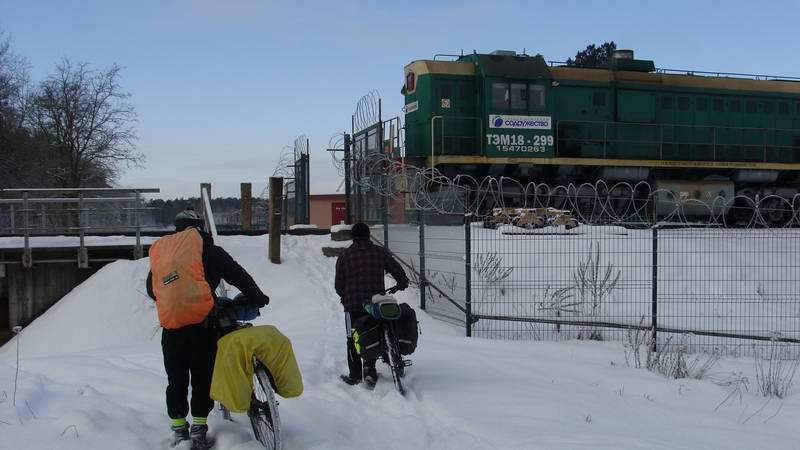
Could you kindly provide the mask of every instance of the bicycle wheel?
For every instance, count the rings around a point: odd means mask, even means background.
[[[394,384],[399,393],[404,396],[405,394],[401,379],[404,373],[404,363],[401,355],[398,349],[397,342],[392,331],[391,332],[390,327],[384,327],[384,339],[387,356],[387,361],[390,367]]]
[[[282,450],[281,429],[281,425],[278,410],[278,402],[274,393],[267,368],[256,360],[254,367],[253,392],[253,396],[248,414],[256,439],[266,448],[270,450]]]

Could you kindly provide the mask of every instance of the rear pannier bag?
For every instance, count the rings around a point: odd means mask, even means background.
[[[380,356],[381,350],[382,329],[381,325],[374,320],[371,316],[363,316],[356,319],[352,325],[352,334],[356,351],[364,360],[375,360]]]
[[[394,322],[395,335],[397,336],[399,350],[402,355],[411,355],[415,350],[418,343],[419,331],[417,318],[414,309],[406,303],[400,304],[401,312],[401,317]]]

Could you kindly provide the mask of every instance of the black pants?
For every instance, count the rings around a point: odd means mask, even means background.
[[[354,340],[352,334],[353,328],[352,324],[357,321],[359,317],[366,316],[367,312],[345,312],[345,318],[347,337],[347,354],[349,374],[350,377],[356,379],[362,379],[362,359],[356,350]],[[375,371],[376,360],[363,360],[364,368],[368,371]]]
[[[191,414],[196,417],[207,417],[215,404],[210,397],[210,388],[216,353],[217,333],[203,324],[198,324],[175,329],[164,329],[162,333],[162,346],[165,368],[168,378],[168,386],[166,390],[167,411],[170,418],[175,419],[186,417],[189,411],[188,390],[191,381],[192,392],[191,401]]]

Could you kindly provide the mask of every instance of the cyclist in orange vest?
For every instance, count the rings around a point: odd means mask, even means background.
[[[269,303],[269,298],[262,292],[253,279],[224,249],[214,244],[212,236],[202,230],[205,221],[191,208],[178,214],[174,221],[176,233],[161,238],[152,245],[149,251],[151,270],[147,278],[147,292],[156,302],[160,322],[163,328],[161,341],[168,384],[166,391],[167,410],[174,434],[173,447],[186,440],[192,440],[192,450],[208,449],[214,443],[207,435],[207,416],[215,404],[209,396],[216,351],[216,343],[219,336],[208,317],[213,310],[216,298],[215,289],[222,279],[239,289],[246,296],[248,307],[261,308]],[[191,404],[192,422],[190,427],[187,421],[190,405],[187,399],[190,380],[192,389]]]

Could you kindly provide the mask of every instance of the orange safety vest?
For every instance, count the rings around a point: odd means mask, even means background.
[[[211,289],[205,277],[202,259],[203,239],[199,232],[193,228],[160,238],[151,247],[149,251],[153,290],[155,294],[158,315],[162,328],[175,329],[188,325],[200,323],[206,318],[214,303]]]

